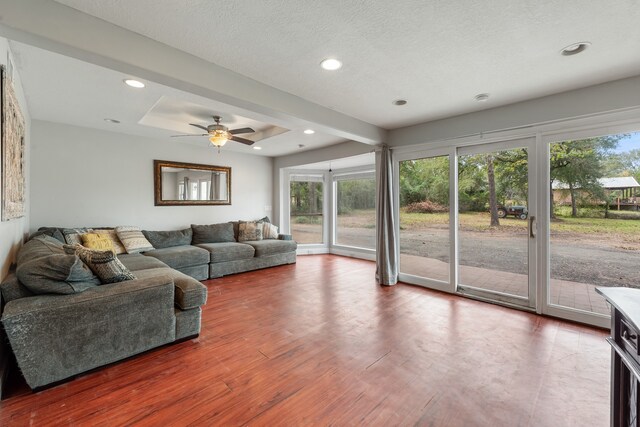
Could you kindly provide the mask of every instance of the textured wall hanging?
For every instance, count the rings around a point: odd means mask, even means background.
[[[6,75],[4,67],[0,67],[0,77],[1,81],[0,98],[1,105],[0,112],[0,131],[2,162],[2,221],[23,217],[25,212],[25,170],[24,153],[25,123],[10,78]]]

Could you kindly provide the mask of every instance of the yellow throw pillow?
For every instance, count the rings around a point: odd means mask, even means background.
[[[112,251],[115,255],[115,249],[112,241],[109,236],[104,234],[91,233],[81,234],[82,245],[87,248],[95,250],[104,251]]]
[[[116,229],[95,229],[91,232],[100,235],[104,235],[109,237],[112,242],[116,255],[124,254],[128,253],[125,248],[119,239],[115,230]]]

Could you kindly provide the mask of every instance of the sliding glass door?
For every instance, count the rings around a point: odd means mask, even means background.
[[[411,280],[441,288],[449,288],[451,267],[450,198],[450,155],[438,155],[438,156],[410,159],[399,162],[400,210],[399,218],[400,254],[400,271],[403,275],[410,276]]]
[[[594,132],[592,136],[587,133],[554,139],[546,145],[548,162],[546,183],[548,200],[545,215],[549,233],[548,258],[548,283],[547,300],[549,313],[587,322],[595,318],[605,324],[610,310],[602,297],[594,291],[597,286],[616,286],[640,288],[640,276],[638,272],[638,256],[640,249],[640,132],[632,131],[601,136]]]
[[[460,148],[458,152],[458,266],[459,276],[457,291],[477,297],[527,307],[535,307],[535,194],[531,177],[534,147],[533,138],[514,141]]]

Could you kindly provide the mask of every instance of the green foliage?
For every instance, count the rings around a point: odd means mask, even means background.
[[[449,160],[447,156],[404,161],[400,163],[400,206],[406,206],[410,204],[427,200],[443,205],[449,206]]]
[[[290,184],[290,200],[291,214],[294,215],[304,213],[321,214],[323,207],[323,182],[292,181]]]
[[[348,213],[354,210],[359,210],[374,209],[376,192],[375,185],[375,179],[359,179],[341,180],[337,182],[337,198],[338,214],[340,215]]]

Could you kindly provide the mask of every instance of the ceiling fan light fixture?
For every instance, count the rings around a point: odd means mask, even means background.
[[[209,140],[213,145],[217,147],[221,147],[225,145],[229,138],[228,137],[227,132],[223,131],[219,131],[217,130],[210,136]]]

